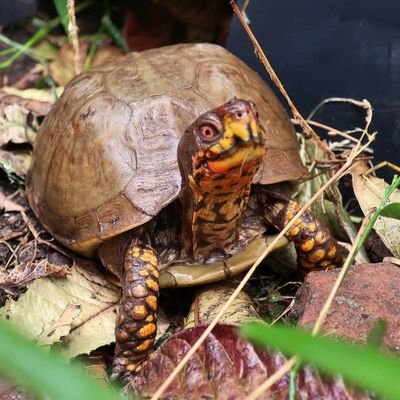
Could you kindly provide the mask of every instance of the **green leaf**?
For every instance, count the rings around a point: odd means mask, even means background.
[[[8,378],[16,383],[29,389],[38,394],[44,395],[53,400],[89,399],[104,400],[120,400],[124,398],[110,389],[99,385],[95,380],[91,378],[79,367],[75,365],[68,365],[66,361],[56,354],[45,352],[36,345],[18,333],[13,329],[4,320],[0,320],[0,371],[1,375]]]
[[[272,327],[256,322],[244,325],[241,329],[241,333],[256,344],[275,347],[287,354],[299,356],[302,361],[312,363],[324,372],[332,375],[341,374],[348,382],[365,389],[373,391],[376,395],[385,397],[392,400],[400,399],[400,360],[392,356],[385,355],[370,346],[358,346],[338,341],[325,337],[313,337],[307,332],[295,328],[276,325]]]
[[[396,203],[398,202],[394,203],[391,203],[383,207],[383,208],[380,213],[381,216],[383,216],[398,219],[400,220],[400,203]]]

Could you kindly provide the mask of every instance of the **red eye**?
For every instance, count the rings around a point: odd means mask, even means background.
[[[214,126],[210,125],[204,125],[200,127],[200,135],[203,140],[207,142],[208,141],[213,141],[218,134],[218,133],[217,129]]]

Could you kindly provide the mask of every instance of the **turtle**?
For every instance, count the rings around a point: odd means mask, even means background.
[[[35,144],[26,186],[28,200],[34,212],[43,225],[61,244],[86,257],[98,257],[103,265],[121,280],[122,295],[117,322],[113,376],[126,380],[139,371],[152,350],[157,327],[157,304],[161,278],[162,286],[202,283],[197,271],[218,270],[218,277],[230,275],[229,266],[238,263],[249,267],[269,225],[281,230],[302,206],[291,200],[291,182],[305,177],[307,172],[300,159],[297,139],[288,115],[273,92],[259,75],[225,48],[212,43],[173,45],[129,54],[77,76],[67,86],[42,123]],[[329,230],[307,210],[294,224],[286,236],[295,243],[300,271],[337,267],[343,262],[340,247]]]

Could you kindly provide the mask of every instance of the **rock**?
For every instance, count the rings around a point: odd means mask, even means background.
[[[383,339],[383,344],[390,349],[400,350],[400,267],[386,262],[387,263],[363,264],[353,266],[346,276],[342,285],[337,294],[329,311],[326,322],[323,326],[323,331],[358,342],[365,342],[371,329],[378,320],[383,318],[387,323],[387,329]],[[339,270],[331,271],[316,271],[308,274],[301,289],[297,294],[294,308],[291,313],[291,317],[297,320],[298,326],[312,327],[338,276]]]

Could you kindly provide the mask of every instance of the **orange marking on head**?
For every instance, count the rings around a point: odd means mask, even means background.
[[[294,237],[295,237],[299,234],[300,230],[298,227],[294,227],[290,229],[289,232],[289,236],[293,238]]]
[[[231,155],[221,159],[215,160],[208,160],[207,164],[210,170],[215,173],[223,173],[233,168],[238,167],[244,163],[248,163],[253,161],[260,160],[264,157],[265,153],[265,148],[259,145],[252,147],[245,147],[236,151]]]
[[[150,275],[150,271],[147,269],[143,269],[139,271],[139,275],[142,277],[148,277]]]

